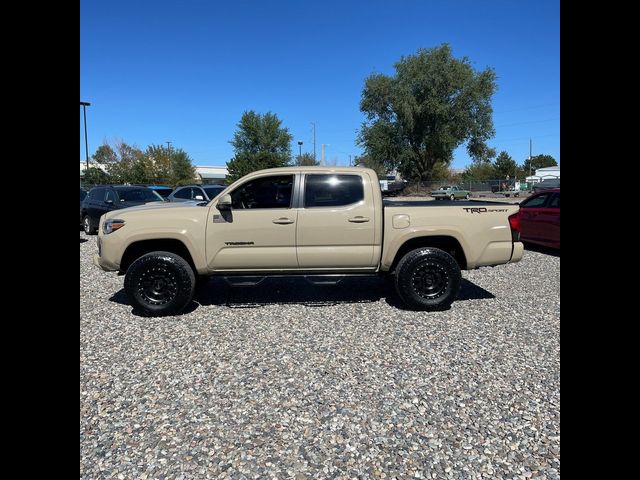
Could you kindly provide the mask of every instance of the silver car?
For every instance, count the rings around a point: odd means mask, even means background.
[[[208,202],[214,198],[227,187],[226,186],[218,185],[193,185],[178,187],[167,197],[170,202],[204,201]]]

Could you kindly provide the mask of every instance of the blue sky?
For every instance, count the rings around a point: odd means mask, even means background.
[[[496,69],[498,88],[493,100],[496,135],[489,143],[499,151],[505,150],[520,164],[529,155],[529,138],[533,138],[533,154],[550,154],[560,162],[560,107],[559,0],[486,1],[438,0],[301,1],[265,0],[208,1],[204,0],[164,1],[80,0],[80,99],[92,103],[86,110],[90,156],[101,143],[122,140],[140,147],[172,141],[172,147],[185,149],[196,165],[224,165],[234,154],[229,143],[244,110],[276,113],[293,135],[292,154],[298,154],[298,140],[303,141],[302,152],[313,152],[311,121],[316,124],[316,153],[319,160],[323,142],[327,159],[346,166],[350,158],[363,152],[355,145],[356,133],[364,119],[359,103],[365,78],[373,72],[394,74],[393,64],[402,56],[414,54],[418,48],[428,48],[449,42],[456,57],[467,56],[478,71],[489,66]],[[465,148],[456,150],[452,167],[461,168],[470,163]],[[85,160],[82,106],[80,110],[80,160]]]

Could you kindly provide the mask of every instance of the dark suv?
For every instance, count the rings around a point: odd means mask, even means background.
[[[152,202],[164,202],[165,200],[158,194],[152,190],[146,187],[136,186],[98,186],[91,189],[81,205],[81,215],[83,228],[86,234],[91,235],[96,233],[101,215],[113,210],[146,204]]]
[[[218,185],[194,185],[190,186],[186,186],[178,187],[167,197],[170,202],[203,201],[207,201],[208,202],[214,198],[227,187],[226,186]]]

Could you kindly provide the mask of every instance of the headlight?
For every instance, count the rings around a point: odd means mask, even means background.
[[[104,235],[112,233],[113,231],[117,230],[125,225],[125,221],[124,220],[116,219],[107,219],[103,224],[103,231]]]

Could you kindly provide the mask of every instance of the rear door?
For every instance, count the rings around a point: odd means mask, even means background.
[[[104,201],[106,188],[102,187],[96,187],[90,191],[88,196],[84,203],[86,203],[85,208],[86,212],[94,221],[98,219],[104,212]]]
[[[374,201],[371,182],[359,174],[305,174],[303,180],[302,207],[298,214],[297,237],[297,255],[300,268],[327,269],[368,269],[377,267],[377,261],[374,257],[375,218]]]
[[[539,226],[539,237],[549,244],[555,244],[559,243],[560,235],[560,192],[552,194],[545,208],[542,208],[538,216]]]

